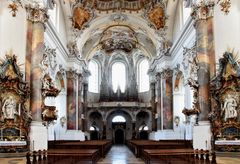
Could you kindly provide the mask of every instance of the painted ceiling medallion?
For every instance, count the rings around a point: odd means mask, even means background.
[[[132,51],[135,47],[136,49],[137,42],[137,38],[135,37],[135,33],[129,27],[125,26],[113,26],[104,31],[103,35],[101,39],[100,44],[102,45],[102,49],[103,49],[107,52],[112,52],[115,50],[121,50],[127,52],[127,53]]]
[[[159,30],[159,29],[164,28],[165,24],[166,17],[165,14],[164,8],[161,6],[159,5],[151,9],[149,10],[151,11],[149,11],[147,16],[151,23],[155,25],[153,26],[157,27],[155,28]]]
[[[93,16],[91,12],[88,10],[80,6],[76,6],[73,10],[72,24],[74,28],[75,28],[79,30],[83,29],[83,28],[86,24],[87,23],[88,23]]]

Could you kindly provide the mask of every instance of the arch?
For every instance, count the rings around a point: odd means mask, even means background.
[[[94,53],[93,51],[99,50],[100,46],[99,48],[101,38],[103,31],[104,31],[110,27],[115,26],[123,26],[130,27],[137,35],[137,40],[139,40],[137,47],[138,48],[142,51],[151,56],[155,56],[157,54],[156,49],[159,44],[158,40],[159,40],[158,36],[154,34],[154,31],[150,28],[149,28],[148,24],[145,20],[135,16],[129,15],[127,21],[123,22],[120,23],[122,24],[112,22],[112,24],[109,24],[103,23],[111,17],[111,14],[104,16],[95,19],[95,20],[91,26],[87,29],[85,29],[83,34],[82,35],[81,39],[78,40],[78,45],[79,49],[81,49],[85,51],[80,54],[83,54],[83,58],[88,59],[90,58],[92,53]],[[148,46],[145,45],[149,43],[152,45]],[[146,31],[150,35],[146,36]],[[99,27],[96,29],[91,27]],[[85,47],[89,44],[88,48]],[[146,43],[145,40],[149,40]],[[155,47],[153,48],[147,48],[149,47]],[[91,36],[90,38],[88,37]]]
[[[107,133],[106,135],[107,139],[113,140],[114,143],[115,137],[115,130],[117,130],[119,128],[123,128],[124,132],[125,130],[125,135],[124,139],[131,139],[132,137],[132,115],[128,113],[130,112],[122,109],[112,109],[111,111],[107,112],[106,117],[106,125]],[[113,123],[112,120],[115,116],[119,116],[119,115],[124,117],[126,120],[126,122],[117,122]]]
[[[94,111],[90,113],[89,112],[88,121],[89,119],[88,124],[88,128],[86,128],[90,131],[90,135],[91,139],[100,139],[101,133],[102,135],[103,127],[103,121],[101,113],[97,111]],[[91,131],[90,128],[93,129],[95,129]]]
[[[121,113],[119,114],[124,113],[125,113],[129,116],[131,120],[135,120],[135,118],[132,112],[126,109],[122,108],[123,109],[119,109],[117,110],[115,109],[111,109],[107,112],[106,113],[105,118],[102,119],[106,120],[109,119],[110,116],[115,113]]]
[[[118,115],[116,116],[112,119],[113,124],[115,122],[126,122],[126,120],[123,116],[119,115]]]

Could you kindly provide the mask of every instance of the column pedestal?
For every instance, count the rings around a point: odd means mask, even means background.
[[[31,123],[30,130],[31,128],[30,132],[29,137],[30,135],[30,150],[33,151],[35,150],[36,151],[45,149],[46,151],[48,148],[48,129],[41,123],[43,122],[33,121]]]
[[[200,121],[198,126],[194,126],[193,129],[193,149],[200,149],[207,150],[211,150],[211,131],[210,122],[208,121]]]

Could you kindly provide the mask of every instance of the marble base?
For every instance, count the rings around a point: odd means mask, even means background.
[[[66,125],[62,126],[60,124],[56,124],[51,126],[48,128],[48,140],[77,140],[84,141],[85,139],[85,133],[80,130],[67,130]]]
[[[211,134],[210,122],[206,121],[200,121],[198,126],[194,126],[193,129],[193,148],[196,149],[211,150],[211,136],[212,132]]]
[[[30,129],[31,129],[30,132],[30,149],[31,151],[35,150],[36,151],[46,149],[47,151],[48,147],[48,130],[46,126],[42,125],[42,122],[40,122],[32,121]]]
[[[175,128],[174,132],[173,130],[159,130],[155,132],[151,132],[149,136],[149,139],[152,140],[167,140],[171,139],[169,140],[180,139],[178,140],[184,139],[184,133],[185,133],[183,128],[181,127],[175,127]]]

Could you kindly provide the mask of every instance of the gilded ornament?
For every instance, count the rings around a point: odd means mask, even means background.
[[[228,14],[230,10],[231,4],[231,0],[218,0],[218,2],[217,2],[221,7],[221,11],[222,11],[226,14]]]

